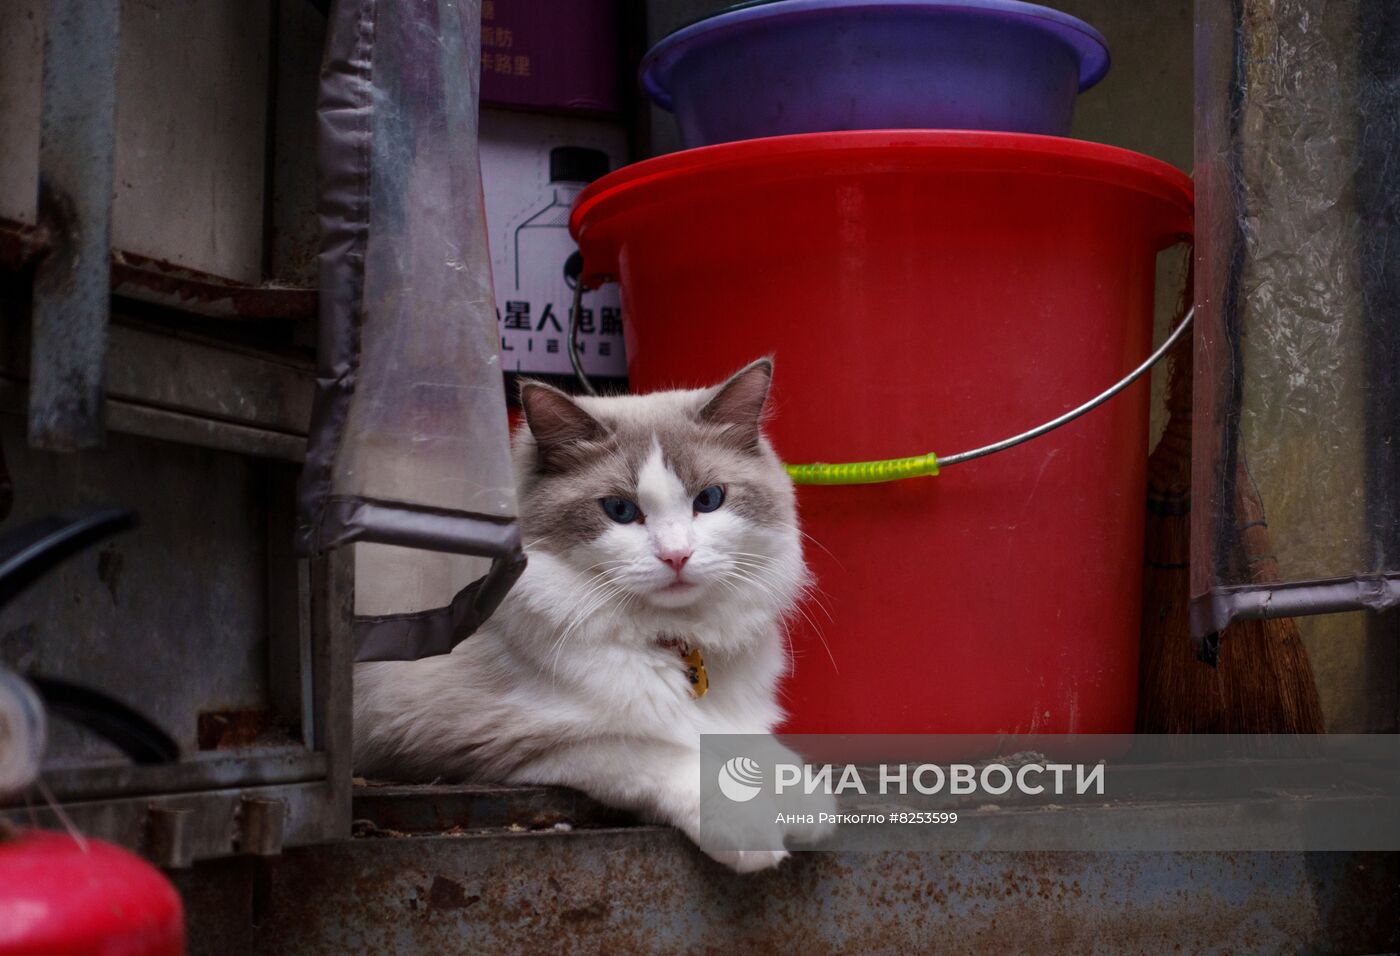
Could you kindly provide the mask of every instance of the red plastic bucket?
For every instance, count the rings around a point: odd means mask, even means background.
[[[711,146],[640,162],[597,181],[577,199],[571,221],[590,279],[620,282],[632,385],[639,390],[711,384],[761,354],[777,358],[771,438],[788,462],[845,461],[961,451],[1011,435],[1079,404],[1132,369],[1150,350],[1155,253],[1192,232],[1192,187],[1186,175],[1152,158],[1097,144],[1021,134],[937,131],[867,131],[793,136]],[[821,604],[793,632],[795,667],[783,690],[790,732],[1131,732],[1135,712],[1149,389],[1143,380],[1104,407],[1034,442],[924,478],[881,485],[801,488],[799,503]]]

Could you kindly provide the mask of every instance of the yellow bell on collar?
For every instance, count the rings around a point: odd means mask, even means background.
[[[709,690],[709,681],[702,652],[697,644],[689,637],[662,635],[657,642],[659,646],[676,651],[685,667],[685,674],[691,686],[691,694],[694,699],[702,698]]]

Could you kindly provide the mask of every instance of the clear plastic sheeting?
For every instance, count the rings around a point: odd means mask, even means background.
[[[1197,308],[1192,550],[1193,629],[1198,637],[1220,631],[1232,620],[1392,607],[1400,603],[1400,202],[1400,0],[1201,0],[1197,4]]]
[[[308,554],[355,541],[379,553],[356,563],[377,569],[357,583],[357,609],[376,612],[360,619],[358,659],[410,657],[446,652],[490,613],[523,564],[514,518],[516,507],[477,143],[480,6],[475,0],[340,0],[331,9],[318,115],[318,161],[321,179],[321,328],[319,389],[300,501],[299,543]],[[463,591],[467,554],[494,559],[491,574]]]

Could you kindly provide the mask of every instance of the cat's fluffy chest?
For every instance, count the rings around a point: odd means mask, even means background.
[[[501,618],[509,623],[476,650],[487,656],[492,642],[513,660],[518,680],[528,675],[526,696],[553,701],[555,707],[593,732],[642,733],[693,740],[698,733],[765,733],[781,715],[773,700],[773,690],[786,665],[781,636],[774,621],[737,615],[713,615],[717,620],[701,622],[644,616],[630,620],[623,616],[604,615],[571,633],[567,646],[549,639],[559,628],[522,609],[512,616]],[[674,641],[679,638],[702,653],[710,686],[705,696],[697,698],[686,672],[687,665]],[[528,600],[529,586],[519,596]]]

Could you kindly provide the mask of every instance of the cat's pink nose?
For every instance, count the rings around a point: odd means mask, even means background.
[[[669,551],[660,553],[658,557],[679,575],[685,564],[691,556],[692,552],[688,550],[682,551]]]

